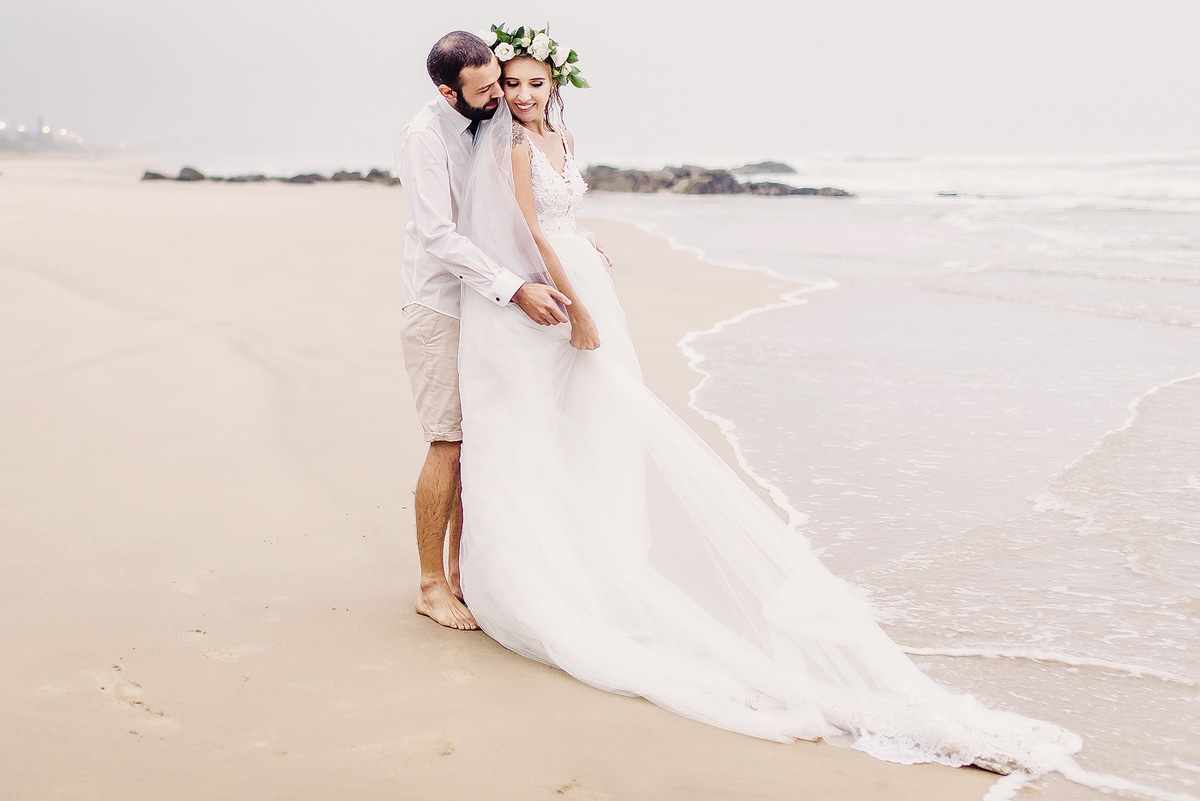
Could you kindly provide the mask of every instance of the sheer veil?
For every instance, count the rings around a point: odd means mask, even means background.
[[[571,348],[568,325],[546,327],[471,290],[463,293],[459,372],[463,419],[462,479],[463,497],[462,581],[467,601],[483,631],[512,651],[547,662],[594,686],[617,693],[639,695],[682,715],[730,730],[774,740],[825,738],[845,742],[878,758],[904,763],[978,764],[994,770],[1071,771],[1080,738],[1057,726],[985,706],[971,697],[946,690],[925,675],[877,625],[864,595],[828,571],[804,537],[784,523],[719,455],[646,386],[615,286],[596,249],[574,226],[582,181],[562,180],[540,159],[534,166],[535,187],[559,197],[541,207],[542,224],[569,279],[605,341],[593,352]],[[467,190],[459,210],[459,230],[498,263],[529,281],[552,283],[514,194],[512,117],[504,103],[476,134]]]
[[[502,98],[496,113],[491,119],[480,123],[468,172],[468,185],[459,214],[458,229],[472,242],[501,265],[527,281],[554,285],[516,199],[512,164],[513,120],[507,105]]]

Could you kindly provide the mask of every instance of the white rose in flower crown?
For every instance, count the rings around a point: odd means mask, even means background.
[[[500,62],[506,62],[511,59],[516,55],[514,47],[508,43],[502,43],[493,48],[497,58]]]
[[[524,38],[521,39],[520,44],[522,47],[527,49],[531,46],[532,42],[531,36],[527,34]]]
[[[569,75],[576,70],[575,66],[571,64],[565,64],[561,69],[561,74],[565,77]]]
[[[487,30],[479,33],[478,35],[490,48],[497,43],[498,39],[496,32],[492,30]]]
[[[529,47],[529,54],[538,60],[545,61],[550,54],[550,45],[551,41],[547,35],[543,33],[538,33],[533,39]]]
[[[557,68],[561,68],[566,63],[570,53],[569,48],[559,46],[556,51],[551,57],[553,65]]]

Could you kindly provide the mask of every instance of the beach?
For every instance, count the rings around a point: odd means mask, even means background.
[[[331,798],[574,799],[981,799],[996,777],[978,770],[888,764],[842,747],[764,742],[704,726],[635,699],[606,694],[502,649],[483,634],[449,631],[412,612],[417,576],[411,493],[424,453],[399,352],[399,268],[405,205],[402,191],[378,186],[138,182],[142,167],[130,162],[0,161],[0,435],[1,653],[0,785],[11,799],[327,799]],[[611,258],[649,384],[732,464],[738,458],[717,427],[688,404],[698,379],[676,344],[684,335],[773,302],[796,285],[763,274],[719,268],[620,221],[588,220]]]

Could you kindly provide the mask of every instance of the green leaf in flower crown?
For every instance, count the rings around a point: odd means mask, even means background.
[[[566,63],[575,63],[580,59],[574,50],[571,50]]]
[[[577,73],[579,72],[573,72],[567,79],[576,87],[582,89],[590,88],[590,84]]]

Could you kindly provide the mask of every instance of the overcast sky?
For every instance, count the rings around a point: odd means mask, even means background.
[[[434,92],[422,65],[430,45],[448,29],[480,30],[491,22],[551,24],[551,35],[581,53],[580,67],[594,88],[566,91],[567,116],[585,161],[646,165],[687,162],[720,165],[756,159],[830,153],[901,154],[1045,154],[1200,150],[1200,3],[1195,0],[1034,0],[980,1],[810,0],[661,3],[645,0],[527,2],[342,0],[312,4],[297,0],[3,0],[0,10],[0,122],[33,124],[40,113],[53,127],[73,128],[93,143],[127,146],[173,166],[184,160],[211,169],[248,166],[389,166],[395,133]]]

